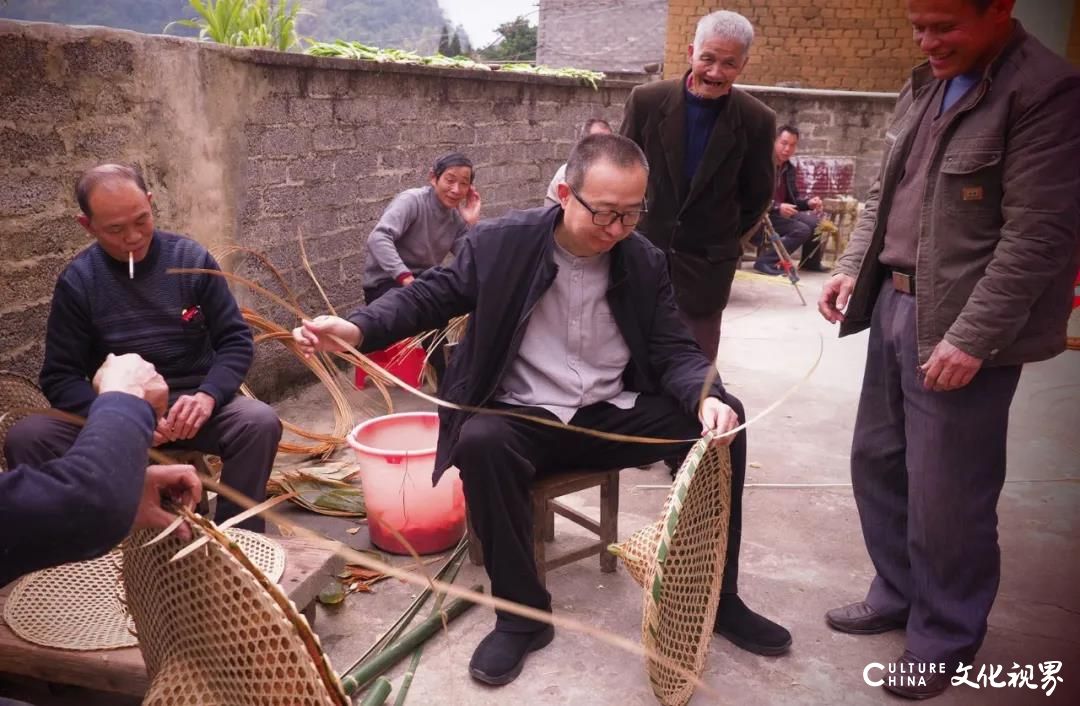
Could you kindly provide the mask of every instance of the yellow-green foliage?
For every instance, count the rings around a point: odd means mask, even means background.
[[[189,4],[197,14],[195,18],[175,21],[164,28],[166,33],[173,24],[198,29],[200,39],[233,46],[264,47],[286,51],[299,44],[299,38],[296,32],[296,19],[301,10],[298,0],[278,0],[271,6],[270,0],[189,0]]]

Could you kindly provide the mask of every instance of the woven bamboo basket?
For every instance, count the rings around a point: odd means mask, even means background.
[[[609,549],[621,558],[630,575],[645,589],[643,599],[642,641],[646,648],[695,675],[701,676],[711,640],[723,576],[731,503],[731,465],[728,447],[718,447],[703,439],[692,448],[678,472],[659,521],[640,530],[620,544]],[[695,685],[663,661],[647,659],[648,676],[655,695],[663,706],[684,706],[693,695]]]
[[[70,563],[28,574],[16,583],[4,605],[3,618],[14,633],[23,640],[48,647],[76,651],[102,650],[133,646],[138,643],[131,618],[128,612],[121,577],[122,554],[118,549],[96,559]],[[263,535],[239,529],[230,529],[225,532],[242,552],[274,582],[278,581],[284,572],[285,554],[282,546]]]
[[[206,546],[176,561],[169,561],[186,544],[174,536],[145,547],[150,533],[135,533],[123,546],[123,582],[150,681],[143,706],[346,706],[350,703],[313,630],[294,605],[235,544],[208,521],[196,516],[196,536],[210,536]]]
[[[34,381],[20,374],[9,371],[0,370],[0,471],[7,470],[6,463],[2,451],[5,438],[10,428],[27,414],[29,410],[42,409],[48,409],[50,405],[45,397]]]

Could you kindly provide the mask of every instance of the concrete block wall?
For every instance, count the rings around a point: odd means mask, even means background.
[[[829,157],[853,161],[854,169],[850,193],[863,200],[877,176],[884,149],[884,132],[891,118],[897,94],[884,92],[864,92],[830,91],[757,86],[743,86],[775,111],[778,127],[785,124],[794,125],[800,132],[797,157]]]
[[[437,154],[459,149],[474,159],[486,217],[541,204],[549,179],[568,154],[580,123],[594,115],[618,124],[630,85],[607,81],[598,91],[567,79],[383,65],[222,46],[116,30],[0,21],[0,367],[36,376],[42,360],[44,326],[56,276],[71,257],[91,241],[75,221],[74,183],[80,171],[103,161],[123,161],[141,166],[153,193],[158,227],[190,235],[212,249],[235,245],[266,253],[309,314],[326,309],[303,269],[297,234],[302,231],[309,261],[334,307],[346,313],[362,301],[360,276],[366,237],[385,206],[401,190],[426,183],[427,171]],[[272,398],[309,373],[272,343],[260,344],[250,381],[259,395]],[[239,301],[288,328],[295,318],[257,295],[234,286]],[[238,255],[226,263],[278,293],[283,292],[268,269]]]
[[[596,115],[618,125],[631,84],[606,81],[598,91],[565,79],[373,64],[256,50],[233,49],[187,40],[114,30],[0,21],[0,367],[36,376],[42,360],[44,326],[57,273],[90,239],[75,222],[74,182],[81,171],[103,161],[122,161],[141,166],[153,194],[158,227],[190,235],[212,249],[234,245],[265,253],[306,312],[316,315],[326,308],[302,265],[298,234],[302,232],[309,262],[335,309],[346,313],[360,303],[365,239],[386,205],[400,190],[425,183],[429,166],[437,155],[458,148],[473,157],[486,217],[541,204],[549,178],[568,155],[581,122]],[[855,192],[861,197],[876,173],[885,123],[895,96],[745,87],[803,130],[802,154],[855,159]],[[275,343],[263,343],[249,379],[258,395],[271,399],[309,374]],[[280,294],[284,291],[268,268],[238,254],[222,264]],[[288,328],[296,317],[243,287],[234,287],[239,302]]]
[[[749,65],[740,79],[746,83],[764,85],[786,85],[809,88],[873,91],[897,91],[908,77],[912,66],[921,61],[921,55],[913,41],[904,3],[899,0],[697,0],[669,0],[664,74],[666,78],[682,75],[687,68],[687,45],[691,44],[698,19],[713,11],[723,9],[738,12],[748,18],[754,26],[756,36]]]

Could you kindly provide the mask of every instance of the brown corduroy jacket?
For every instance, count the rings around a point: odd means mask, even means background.
[[[916,278],[917,334],[920,362],[925,362],[942,338],[988,365],[1016,364],[1048,359],[1064,350],[1074,277],[1080,260],[1080,73],[1030,35],[1016,22],[1010,41],[967,95],[931,147],[928,179],[919,220]],[[868,327],[886,269],[878,260],[883,247],[892,197],[921,116],[929,107],[936,83],[927,64],[921,64],[901,93],[886,138],[886,150],[879,177],[872,189],[864,211],[837,269],[857,279],[840,332],[844,336]]]

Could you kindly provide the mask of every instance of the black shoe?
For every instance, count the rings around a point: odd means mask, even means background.
[[[825,266],[818,262],[808,262],[800,264],[800,271],[815,272],[823,273],[825,272],[829,272],[831,268]]]
[[[722,595],[714,626],[714,632],[723,636],[737,646],[752,653],[765,656],[775,656],[787,652],[792,642],[791,636],[788,630],[749,609],[737,594]]]
[[[885,681],[882,686],[885,690],[902,697],[914,700],[922,700],[935,697],[943,693],[950,683],[950,675],[936,671],[931,674],[931,667],[937,666],[920,659],[906,649],[896,663],[896,667],[883,677]]]
[[[898,629],[905,628],[904,623],[877,613],[868,603],[862,601],[828,611],[825,615],[826,622],[832,628],[838,631],[851,634],[862,635],[878,634]]]
[[[755,262],[753,266],[754,270],[760,273],[773,276],[779,276],[785,274],[782,268],[762,262]]]
[[[537,631],[529,632],[514,632],[494,630],[481,641],[474,652],[469,665],[469,673],[475,679],[486,684],[498,686],[507,684],[514,680],[521,672],[527,655],[548,645],[554,637],[554,627],[549,625]]]

